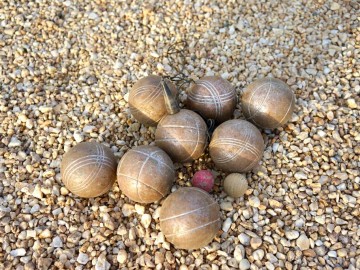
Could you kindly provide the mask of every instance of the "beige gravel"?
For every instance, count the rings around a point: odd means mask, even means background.
[[[360,43],[359,4],[357,0],[331,1],[161,1],[99,0],[95,1],[51,0],[26,1],[2,0],[0,7],[0,269],[137,269],[141,268],[172,269],[360,269],[359,227],[360,191],[360,123],[359,119],[360,99]],[[184,61],[183,73],[194,79],[207,75],[218,74],[236,86],[240,95],[243,88],[257,78],[269,75],[284,79],[298,97],[295,112],[288,125],[273,131],[262,131],[266,142],[264,157],[253,173],[247,174],[249,188],[243,198],[232,200],[221,190],[225,174],[217,172],[207,154],[188,166],[177,165],[178,177],[175,188],[188,185],[192,175],[198,169],[211,168],[217,175],[214,197],[221,205],[222,229],[208,247],[193,251],[176,250],[165,239],[159,228],[159,203],[143,206],[134,204],[121,193],[116,183],[110,193],[99,198],[87,200],[74,197],[61,183],[59,167],[63,153],[78,142],[96,140],[109,146],[119,159],[132,146],[154,143],[154,128],[143,127],[130,116],[127,103],[128,91],[137,79],[149,74],[174,75]],[[185,39],[189,46],[183,49],[184,59],[178,55],[165,55],[166,47]],[[239,105],[233,116],[243,118]],[[187,99],[184,91],[180,100]]]

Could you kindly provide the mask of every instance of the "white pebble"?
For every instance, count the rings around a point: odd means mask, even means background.
[[[240,241],[240,243],[246,246],[248,246],[250,243],[250,238],[247,234],[243,233],[241,233],[238,237]]]
[[[76,142],[80,143],[81,142],[84,140],[84,136],[79,132],[75,132],[73,136]]]
[[[254,260],[261,261],[263,258],[265,254],[263,250],[261,249],[257,249],[259,250],[254,251],[252,255],[254,259]]]
[[[80,252],[77,259],[77,262],[84,265],[88,263],[87,262],[89,261],[89,258],[87,254],[85,253]]]
[[[17,257],[24,256],[26,254],[26,250],[24,248],[21,248],[13,250],[10,252],[10,254],[12,257]]]
[[[232,222],[231,218],[227,218],[224,222],[222,228],[223,231],[226,232],[230,229]]]
[[[55,248],[58,248],[63,247],[63,243],[60,237],[58,236],[54,237],[54,238],[52,242],[52,246]]]
[[[95,270],[109,270],[110,268],[110,264],[106,259],[106,255],[107,254],[103,253],[98,257],[97,262],[95,266]]]
[[[293,240],[298,238],[299,236],[299,232],[297,231],[291,230],[289,231],[285,231],[286,238],[290,240]]]
[[[16,147],[21,146],[21,141],[16,138],[17,137],[12,137],[8,145],[8,147]]]
[[[296,244],[300,249],[301,250],[306,250],[310,248],[310,242],[308,238],[305,234],[303,234],[296,240]]]
[[[241,270],[245,270],[250,269],[251,266],[249,261],[246,259],[244,259],[240,261],[239,265],[239,269]]]
[[[256,207],[256,208],[260,206],[260,201],[258,197],[253,196],[249,198],[249,202],[250,206],[255,207]]]
[[[127,259],[127,254],[126,250],[120,250],[117,256],[117,261],[121,264],[125,263]]]
[[[297,172],[296,172],[294,176],[297,180],[303,180],[307,179],[307,177],[305,173],[301,171]]]
[[[96,127],[91,125],[87,125],[83,128],[83,132],[87,133],[91,133],[95,128]]]
[[[150,226],[151,222],[151,215],[149,214],[144,214],[141,218],[141,224],[146,228],[148,228]]]

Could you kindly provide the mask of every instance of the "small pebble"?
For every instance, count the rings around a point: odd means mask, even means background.
[[[18,249],[12,250],[10,253],[11,256],[16,257],[24,256],[26,254],[26,250],[24,248],[20,248]]]
[[[297,247],[301,248],[299,249],[301,250],[305,250],[310,248],[310,243],[309,238],[304,234],[302,234],[298,237],[300,238],[297,238],[296,243]]]
[[[85,253],[80,252],[77,258],[77,262],[83,265],[87,264],[87,263],[89,260],[89,258],[87,254]]]

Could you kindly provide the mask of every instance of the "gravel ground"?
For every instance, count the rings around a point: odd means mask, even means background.
[[[359,113],[360,105],[359,62],[360,50],[359,5],[356,0],[318,1],[189,1],[123,1],[100,0],[88,1],[2,0],[0,7],[0,269],[132,269],[145,268],[168,269],[360,269],[360,207],[359,175],[360,133]],[[149,74],[177,74],[176,68],[182,68],[185,74],[194,79],[218,73],[236,86],[240,95],[243,88],[257,78],[270,74],[287,82],[297,96],[296,110],[290,122],[285,126],[274,131],[262,131],[267,145],[261,164],[251,173],[247,174],[249,189],[243,199],[231,200],[222,190],[224,175],[218,172],[213,196],[221,204],[223,227],[211,244],[203,249],[192,251],[176,250],[166,241],[159,229],[159,204],[143,205],[134,204],[120,193],[117,183],[107,195],[90,200],[77,198],[64,188],[60,178],[59,167],[62,155],[72,146],[82,141],[96,140],[110,146],[119,159],[132,146],[154,143],[154,129],[139,125],[130,115],[127,103],[128,91],[137,79]],[[177,187],[188,185],[193,172],[201,168],[215,169],[206,153],[202,158],[187,166],[178,166]],[[166,48],[183,39],[189,44],[182,49],[185,60],[180,54],[166,55]],[[240,106],[233,116],[242,118]]]

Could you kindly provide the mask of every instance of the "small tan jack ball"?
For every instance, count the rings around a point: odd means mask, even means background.
[[[234,198],[238,198],[244,195],[246,191],[248,188],[248,183],[246,179],[245,175],[237,173],[232,173],[227,176],[224,181],[224,190],[230,197]]]
[[[168,196],[163,203],[160,212],[160,228],[167,240],[177,248],[182,249],[197,249],[203,247],[211,242],[220,228],[221,223],[220,216],[220,208],[218,204],[208,193],[201,189],[194,187],[183,187]]]
[[[226,80],[219,76],[206,76],[199,80],[189,89],[188,93],[188,97],[186,103],[186,107],[194,111],[198,112],[207,119],[214,119],[217,123],[221,123],[231,118],[235,109],[237,98],[235,88]]]
[[[62,160],[60,169],[62,180],[66,188],[76,195],[80,197],[88,198],[102,195],[110,190],[116,178],[116,174],[117,160],[110,148],[96,142],[82,142],[67,151]]]
[[[211,157],[217,168],[227,172],[245,172],[249,171],[256,166],[263,156],[264,146],[264,142],[260,131],[252,124],[244,120],[234,119],[225,122],[218,126],[213,133],[209,147],[209,152]]]
[[[169,156],[161,149],[155,146],[139,146],[131,149],[122,157],[118,165],[117,172],[117,178],[119,186],[122,192],[133,201],[146,204],[157,201],[164,197],[169,193],[175,179],[175,172],[173,164]]]
[[[295,105],[295,95],[286,83],[278,79],[269,77],[257,80],[246,87],[241,98],[243,115],[244,114],[246,119],[259,127],[271,129],[276,128],[286,123],[291,118]]]
[[[129,96],[129,103],[130,111],[133,116],[137,120],[141,123],[148,126],[156,126],[160,119],[167,114],[166,107],[164,101],[163,91],[161,85],[162,77],[154,75],[149,76],[145,77],[136,82],[130,91]],[[171,81],[167,81],[168,86],[175,96],[177,94],[177,90],[175,86]]]

